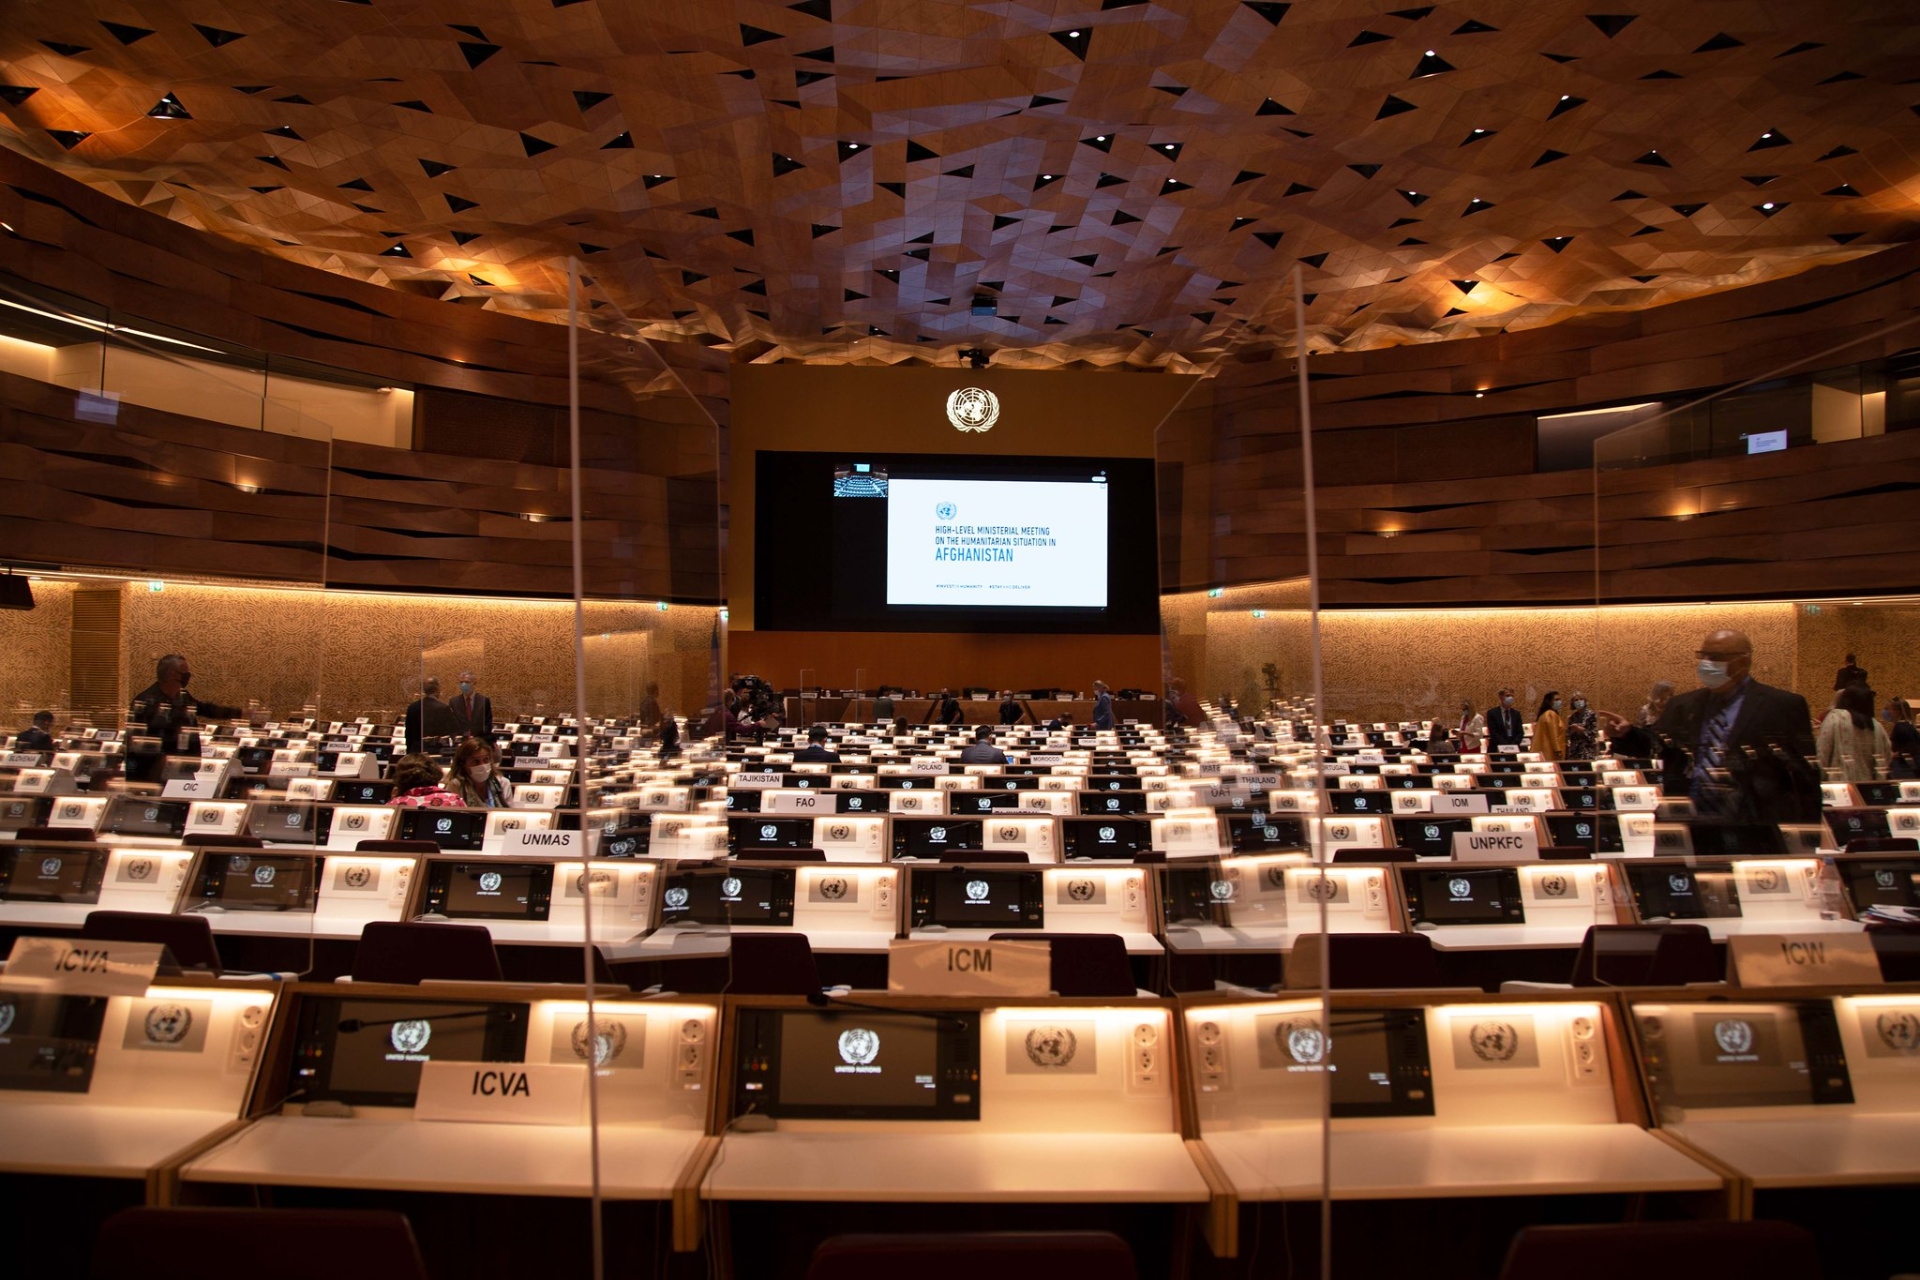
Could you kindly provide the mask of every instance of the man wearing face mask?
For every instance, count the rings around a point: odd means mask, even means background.
[[[452,720],[451,736],[459,738],[478,738],[489,742],[493,740],[494,732],[490,698],[475,691],[474,673],[470,670],[459,673],[459,694],[448,702]]]
[[[198,729],[209,721],[240,718],[248,713],[243,709],[200,700],[186,691],[193,675],[188,659],[178,653],[161,656],[156,665],[156,681],[134,697],[126,724],[129,733],[125,769],[128,781],[158,781],[166,756],[200,755]]]
[[[1515,696],[1512,688],[1502,688],[1499,692],[1499,703],[1486,713],[1486,751],[1497,752],[1504,744],[1518,748],[1523,742],[1522,716],[1515,704]]]
[[[1674,696],[1652,729],[1666,741],[1664,784],[1666,795],[1690,794],[1700,815],[1769,822],[1818,822],[1820,814],[1819,771],[1812,763],[1816,750],[1807,703],[1801,695],[1762,684],[1751,677],[1752,645],[1745,633],[1723,628],[1708,634],[1697,652],[1697,672],[1702,688]]]

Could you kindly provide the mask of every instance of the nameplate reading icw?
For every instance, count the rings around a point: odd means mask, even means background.
[[[1044,995],[1051,991],[1050,944],[1043,942],[990,942],[968,943],[940,940],[894,940],[889,950],[888,991],[916,995],[980,995],[1013,996]]]
[[[578,830],[523,830],[506,831],[504,853],[510,855],[558,855],[577,858],[583,854],[582,832]]]
[[[1846,933],[1735,935],[1728,939],[1731,982],[1744,987],[1793,986],[1823,986],[1833,984],[1879,984],[1884,981],[1878,957],[1870,939],[1864,932]]]
[[[152,983],[164,950],[161,944],[28,936],[16,938],[0,985],[45,993],[96,996],[143,995]]]
[[[1537,832],[1529,829],[1522,831],[1500,832],[1482,831],[1458,832],[1453,835],[1453,859],[1460,862],[1501,862],[1538,860],[1539,854]]]
[[[414,1114],[416,1120],[545,1125],[569,1125],[581,1123],[585,1097],[586,1075],[585,1064],[525,1064],[440,1060],[423,1063]]]

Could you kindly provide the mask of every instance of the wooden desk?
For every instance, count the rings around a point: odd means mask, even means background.
[[[1207,1185],[1178,1134],[1008,1133],[958,1133],[928,1124],[929,1132],[784,1131],[727,1135],[703,1183],[702,1198],[716,1201],[990,1203],[1201,1203],[1208,1200]]]
[[[184,1166],[181,1181],[452,1193],[585,1197],[591,1193],[588,1127],[414,1121],[409,1110],[363,1107],[355,1117],[338,1119],[280,1115],[263,1118]],[[602,1192],[613,1199],[667,1200],[704,1137],[698,1128],[673,1129],[604,1123],[600,1135]]]
[[[1667,1126],[1668,1133],[1739,1173],[1757,1189],[1920,1184],[1920,1115],[1870,1113],[1857,1115],[1688,1122]]]
[[[1459,1197],[1695,1191],[1718,1191],[1724,1183],[1718,1175],[1637,1126],[1627,1124],[1557,1125],[1379,1130],[1336,1127],[1333,1133],[1334,1200],[1430,1199]],[[1205,1134],[1203,1143],[1242,1201],[1317,1199],[1321,1192],[1320,1126],[1314,1123]]]
[[[174,1110],[158,1107],[64,1105],[31,1100],[42,1095],[15,1094],[0,1109],[0,1170],[15,1173],[139,1179],[236,1121],[232,1111]]]
[[[872,722],[874,699],[833,697],[819,699],[786,697],[783,712],[787,725],[804,723]],[[1040,726],[1063,713],[1072,713],[1077,730],[1090,727],[1094,704],[1091,698],[1076,700],[1021,700],[1022,709],[1029,709]],[[1129,719],[1156,726],[1162,724],[1164,703],[1159,700],[1113,700],[1113,711],[1116,729]],[[999,697],[978,701],[965,698],[958,699],[965,725],[999,724]],[[934,699],[895,697],[895,717],[917,727],[923,723]],[[1019,725],[1030,725],[1024,715]]]

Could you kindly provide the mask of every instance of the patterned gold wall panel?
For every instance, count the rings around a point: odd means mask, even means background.
[[[1849,651],[1856,654],[1859,665],[1865,668],[1883,706],[1889,696],[1901,696],[1920,706],[1920,603],[1910,600],[1897,603],[1826,603],[1799,606],[1795,612],[1799,641],[1798,685],[1816,708],[1829,705],[1834,676]]]
[[[53,710],[61,723],[65,723],[70,701],[70,639],[73,587],[70,583],[39,581],[31,584],[37,607],[30,611],[0,610],[0,676],[0,727],[22,727],[38,710]]]

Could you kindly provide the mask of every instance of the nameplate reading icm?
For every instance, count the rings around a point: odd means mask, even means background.
[[[503,852],[508,855],[555,855],[579,858],[583,854],[582,838],[584,833],[578,830],[521,830],[507,831]]]
[[[192,779],[175,779],[167,781],[163,788],[162,797],[166,799],[216,799],[222,786],[216,779],[197,777]]]
[[[23,936],[15,940],[0,986],[26,989],[48,994],[96,996],[143,995],[151,984],[164,951],[162,944]]]
[[[1499,832],[1456,832],[1452,841],[1454,861],[1462,862],[1504,862],[1537,860],[1539,856],[1537,832],[1531,829],[1523,831]]]
[[[544,1125],[571,1125],[581,1123],[587,1075],[584,1064],[524,1064],[440,1060],[423,1063],[414,1112],[415,1120]]]
[[[1468,814],[1489,812],[1489,798],[1483,794],[1464,792],[1436,792],[1430,811],[1436,814]]]
[[[1876,951],[1865,932],[1847,933],[1736,935],[1728,939],[1731,980],[1742,987],[1794,986],[1822,986],[1834,984],[1879,984],[1884,981]]]
[[[940,940],[893,940],[889,950],[888,991],[900,994],[970,996],[1043,996],[1051,991],[1050,943],[1040,942],[990,942],[968,943]]]

